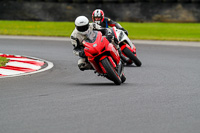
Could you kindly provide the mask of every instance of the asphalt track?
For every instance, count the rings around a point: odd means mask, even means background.
[[[110,81],[104,78],[98,76],[91,71],[80,71],[77,66],[77,61],[78,57],[74,56],[72,52],[73,47],[68,40],[52,40],[6,39],[0,38],[0,52],[10,54],[26,55],[44,59],[54,63],[54,67],[50,70],[40,73],[18,77],[6,78],[0,79],[0,133],[200,133],[200,47],[196,46],[191,47],[185,46],[172,46],[145,44],[140,43],[136,41],[136,45],[139,59],[143,62],[142,67],[134,67],[134,65],[125,67],[125,72],[127,79],[125,83],[120,86],[116,86]]]

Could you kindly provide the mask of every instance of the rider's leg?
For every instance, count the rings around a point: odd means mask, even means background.
[[[121,49],[119,46],[118,50],[120,57],[124,63],[127,63],[129,60],[122,54]]]
[[[120,56],[120,57],[124,63],[127,63],[128,61],[128,59],[123,55],[120,47],[118,43],[119,42],[114,41],[113,43],[118,51]]]
[[[79,58],[78,62],[78,66],[81,71],[88,70],[92,70],[93,68],[89,62],[88,62],[86,58]]]

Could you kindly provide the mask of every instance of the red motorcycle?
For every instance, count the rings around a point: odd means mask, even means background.
[[[100,77],[101,76],[105,77],[110,80],[114,82],[116,85],[120,85],[121,83],[125,82],[126,78],[123,71],[124,67],[122,63],[118,52],[114,45],[107,40],[105,36],[102,36],[102,33],[98,31],[93,31],[93,33],[89,35],[87,39],[83,40],[84,50],[86,56],[88,60],[95,70],[95,73],[98,73]]]
[[[118,40],[119,45],[121,49],[122,53],[127,59],[124,61],[128,63],[126,64],[130,64],[129,65],[133,63],[137,66],[141,66],[142,64],[140,60],[138,58],[136,52],[136,48],[135,46],[128,37],[123,30],[118,29],[115,27],[111,27],[113,28],[110,28],[112,32],[112,33]]]

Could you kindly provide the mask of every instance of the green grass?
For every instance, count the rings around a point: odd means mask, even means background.
[[[74,28],[74,23],[70,22],[44,22],[26,21],[0,21],[0,34],[5,35],[25,35],[42,36],[70,36]]]
[[[200,41],[200,23],[137,23],[119,22],[124,28],[128,30],[130,39],[135,39],[154,40],[169,40],[190,41]],[[21,21],[0,21],[0,34],[3,35],[23,35],[44,36],[51,36],[68,37],[70,36],[72,32],[75,27],[73,22],[49,22]]]
[[[5,66],[5,64],[10,60],[4,57],[1,57],[0,55],[0,67]]]
[[[142,39],[159,40],[171,40],[190,41],[200,41],[200,23],[121,23],[122,26],[129,31],[129,37],[135,39]]]

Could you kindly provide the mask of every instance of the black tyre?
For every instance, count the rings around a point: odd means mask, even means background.
[[[112,80],[116,85],[120,85],[121,83],[121,79],[116,71],[111,65],[107,58],[106,58],[101,61],[101,62],[107,73],[108,79]]]
[[[126,78],[124,74],[122,72],[121,81],[123,84],[126,80]]]
[[[132,53],[127,47],[123,49],[123,53],[134,62],[136,66],[141,66],[142,64],[140,60],[133,54],[135,53]]]

